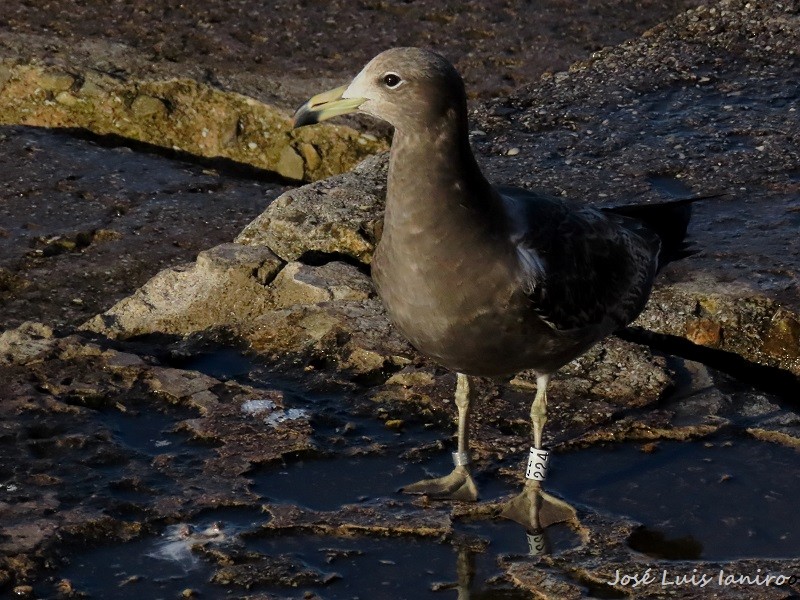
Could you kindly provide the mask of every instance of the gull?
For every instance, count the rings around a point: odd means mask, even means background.
[[[536,372],[537,390],[530,409],[533,439],[523,492],[507,504],[503,514],[536,531],[553,523],[576,519],[574,508],[541,489],[550,455],[541,440],[547,416],[547,387],[553,373],[610,334],[630,324],[644,308],[658,270],[666,261],[685,255],[684,239],[693,200],[603,210],[520,188],[492,185],[483,175],[470,147],[465,86],[456,69],[441,55],[419,48],[392,48],[373,58],[348,85],[314,96],[294,113],[295,128],[357,111],[384,120],[395,128],[390,153],[383,233],[372,260],[372,279],[391,321],[418,351],[458,374],[454,399],[458,414],[458,445],[451,474],[410,484],[403,491],[472,502],[479,497],[469,458],[470,377],[507,377],[526,369]]]

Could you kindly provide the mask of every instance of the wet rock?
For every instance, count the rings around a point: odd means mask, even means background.
[[[200,254],[195,264],[162,271],[135,294],[85,324],[84,329],[112,337],[124,338],[147,333],[190,334],[225,327],[247,340],[257,352],[279,358],[289,353],[323,356],[342,362],[346,368],[361,372],[377,368],[385,361],[402,362],[411,348],[390,328],[380,303],[372,298],[373,290],[369,278],[351,265],[336,261],[316,267],[297,262],[285,265],[265,247],[228,244]]]
[[[167,107],[161,99],[145,95],[140,95],[135,98],[131,104],[131,110],[135,116],[139,118],[150,117],[165,117],[167,113]]]
[[[788,311],[779,309],[773,314],[763,347],[763,351],[768,354],[781,360],[785,360],[788,358],[800,358],[800,320],[794,315]]]
[[[455,377],[443,369],[435,367],[419,357],[409,354],[405,363],[393,363],[404,368],[386,379],[384,384],[374,387],[370,393],[370,399],[379,406],[378,413],[388,421],[390,413],[399,416],[410,413],[432,426],[437,424],[442,430],[442,441],[446,440],[455,430],[456,411],[453,401],[455,386]],[[473,457],[477,462],[487,456],[488,447],[497,441],[498,431],[491,425],[496,424],[494,415],[509,408],[500,398],[501,394],[497,387],[478,380],[473,380],[477,402],[473,406],[474,412],[472,445]],[[426,444],[409,452],[408,456],[425,455]],[[515,444],[513,439],[508,439],[503,442],[503,447]],[[439,442],[426,449],[435,449],[443,442]],[[512,415],[507,415],[509,421],[513,420]],[[509,433],[512,428],[507,428],[504,433]]]
[[[304,160],[292,147],[286,146],[281,152],[275,170],[281,175],[287,178],[297,180],[302,180],[304,173]]]
[[[25,363],[33,359],[38,355],[48,350],[54,342],[52,329],[45,324],[34,322],[26,322],[16,328],[0,333],[0,364]]]
[[[767,442],[776,443],[793,448],[800,449],[800,418],[793,406],[784,402],[778,402],[776,398],[757,392],[751,391],[739,395],[736,400],[740,407],[738,412],[744,416],[747,433],[756,438]]]
[[[13,592],[14,596],[23,600],[28,599],[32,599],[35,597],[33,587],[29,585],[19,585],[14,587]]]
[[[734,406],[731,396],[720,389],[720,381],[730,381],[720,374],[712,371],[700,363],[689,361],[681,361],[680,366],[684,372],[683,378],[689,377],[691,381],[682,383],[662,404],[663,408],[668,409],[674,413],[673,423],[678,427],[697,425],[719,425],[728,424],[736,415],[747,418],[752,405],[745,410],[743,406]]]
[[[193,397],[197,394],[207,391],[212,387],[220,383],[219,381],[211,377],[192,371],[155,367],[147,370],[146,385],[155,393],[161,395],[172,401],[179,401]]]
[[[452,531],[451,519],[446,512],[436,511],[414,511],[380,508],[370,506],[348,505],[336,511],[326,512],[311,511],[294,506],[276,505],[269,505],[265,507],[272,518],[262,526],[262,531],[271,533],[297,531],[304,531],[327,535],[345,536],[362,535],[387,535],[394,536],[413,535],[423,537],[443,537]]]
[[[65,73],[50,71],[42,71],[37,80],[37,84],[41,89],[52,92],[60,92],[68,90],[75,84],[75,78],[71,75]],[[13,76],[13,72],[8,78],[10,80]]]
[[[304,164],[308,166],[309,169],[314,170],[320,166],[322,159],[313,145],[305,142],[299,145],[299,150],[302,156]]]
[[[234,585],[249,589],[257,585],[268,585],[295,588],[300,586],[317,585],[323,585],[330,582],[333,575],[324,573],[304,565],[300,561],[287,557],[282,556],[278,557],[263,557],[250,563],[222,567],[215,572],[211,579],[212,582],[222,585]]]
[[[585,597],[581,586],[566,580],[562,574],[543,569],[538,564],[535,569],[522,563],[513,563],[507,568],[506,572],[516,586],[536,594],[537,598],[544,600],[573,600]]]
[[[138,66],[136,79],[119,71],[112,76],[97,68],[91,54],[81,60],[77,55],[64,59],[64,67],[75,75],[40,67],[36,58],[27,64],[0,56],[3,72],[3,93],[0,99],[0,123],[53,127],[83,128],[100,135],[112,134],[171,149],[176,149],[207,157],[223,157],[272,171],[291,179],[315,180],[348,170],[364,158],[386,148],[385,143],[376,139],[368,139],[348,127],[327,124],[308,130],[293,131],[288,113],[240,94],[218,89],[187,78],[159,78],[141,67],[142,59],[125,50],[109,45],[118,59]],[[54,62],[46,45],[38,50],[45,62]],[[298,153],[293,146],[298,144],[304,149]],[[103,50],[93,56],[103,56]]]
[[[759,427],[752,427],[747,429],[747,432],[755,438],[767,442],[774,443],[797,449],[800,449],[800,436],[798,433],[797,423],[796,419],[791,419],[789,423],[789,432],[783,431],[787,428],[782,424],[769,424],[774,426],[769,428]]]
[[[256,464],[264,464],[278,460],[288,455],[312,452],[314,445],[311,440],[312,432],[309,423],[309,416],[304,410],[284,408],[283,394],[276,390],[257,390],[229,383],[223,393],[224,400],[203,407],[203,417],[184,421],[180,427],[197,439],[217,443],[216,457],[208,461],[205,468],[210,473],[223,473],[227,476],[244,474]]]
[[[0,293],[13,292],[18,289],[25,286],[26,282],[24,278],[16,274],[5,268],[0,267]]]
[[[237,243],[252,245],[265,245],[286,261],[294,261],[311,252],[344,255],[368,265],[379,237],[386,183],[387,161],[384,155],[366,160],[350,173],[336,177],[288,192],[274,201],[266,211],[246,227],[236,239]]]
[[[405,364],[415,353],[408,343],[390,326],[380,301],[375,298],[361,301],[347,300],[308,305],[298,305],[268,312],[253,321],[243,333],[253,349],[263,355],[278,359],[292,354],[316,358],[326,363],[338,364],[359,370],[371,369],[384,362],[395,364]]]
[[[162,271],[135,294],[85,324],[82,328],[112,337],[126,337],[155,332],[177,334],[185,334],[210,328],[230,326],[251,320],[266,311],[271,298],[265,287],[274,277],[283,263],[266,248],[242,246],[237,244],[224,244],[199,254],[196,263]]]
[[[387,357],[378,352],[359,347],[355,347],[350,353],[345,355],[343,360],[340,364],[341,368],[357,374],[375,373],[379,372],[385,368],[387,364]],[[398,362],[397,357],[392,357],[392,363],[402,362],[402,357]]]
[[[800,323],[798,313],[788,309],[772,298],[769,290],[758,291],[737,286],[721,286],[710,278],[694,278],[694,283],[680,283],[661,287],[655,291],[645,311],[636,323],[656,332],[683,337],[696,344],[737,354],[753,362],[786,370],[800,376]]]
[[[433,385],[435,381],[435,376],[433,372],[429,370],[423,370],[412,367],[407,367],[402,370],[392,375],[386,382],[387,385],[398,385],[407,387]]]
[[[580,435],[567,440],[565,447],[584,446],[602,442],[619,442],[629,440],[688,440],[706,437],[727,427],[745,425],[752,422],[754,415],[760,411],[750,394],[739,392],[735,395],[722,390],[740,387],[730,377],[714,371],[699,363],[673,358],[668,370],[669,378],[658,397],[650,396],[651,402],[647,404],[632,403],[630,411],[614,412],[614,418],[607,422],[587,420],[597,425]],[[599,371],[605,370],[601,361]],[[605,400],[614,401],[613,396]],[[578,417],[579,421],[584,422],[583,417]],[[603,401],[599,398],[593,402]]]
[[[307,416],[284,407],[281,393],[221,381],[200,373],[153,365],[136,355],[107,348],[77,336],[49,339],[49,345],[33,353],[17,352],[15,361],[0,363],[0,374],[8,394],[0,404],[0,475],[2,479],[0,570],[11,573],[12,581],[27,581],[25,573],[40,568],[45,560],[55,560],[75,544],[125,541],[141,535],[148,527],[148,519],[173,519],[208,508],[257,502],[243,474],[254,465],[272,462],[314,449]],[[29,563],[8,563],[10,556],[28,557]],[[123,519],[114,518],[120,511],[128,516]]]
[[[736,578],[742,576],[754,577],[765,573],[788,574],[794,573],[798,565],[797,559],[743,559],[727,561],[691,560],[660,560],[636,551],[627,543],[639,526],[634,522],[595,514],[582,516],[582,524],[586,530],[588,543],[555,555],[545,555],[520,559],[516,557],[501,559],[501,567],[517,586],[541,598],[586,597],[587,592],[593,596],[627,597],[631,594],[655,598],[683,598],[689,600],[713,597],[741,599],[764,598],[769,600],[783,598],[794,585],[757,585],[737,582]],[[690,581],[692,575],[699,578],[704,575],[708,578],[705,587]],[[719,573],[735,576],[726,584],[719,584]],[[682,583],[674,578],[684,576],[688,579]],[[632,577],[623,583],[619,580],[626,575]],[[634,588],[634,576],[640,579]],[[645,573],[651,576],[645,579]]]
[[[85,596],[77,591],[72,584],[70,580],[66,579],[61,579],[56,585],[56,590],[61,597],[68,598],[80,598]]]
[[[560,395],[562,388],[566,394],[584,398],[598,397],[621,407],[641,407],[658,401],[673,380],[667,368],[665,358],[655,355],[646,347],[621,340],[615,337],[610,337],[564,367],[552,383],[553,395]],[[523,372],[511,382],[534,389],[536,376],[534,372]]]
[[[327,338],[331,338],[338,331],[346,334],[342,321],[335,315],[330,314],[325,308],[317,305],[296,305],[287,309],[267,312],[250,326],[247,336],[254,350],[275,359],[287,354],[302,354]]]
[[[319,267],[314,267],[298,262],[288,263],[276,277],[271,286],[273,293],[273,303],[276,308],[284,308],[299,304],[314,304],[338,300],[366,300],[373,292],[371,280],[356,268],[341,262],[335,261]]]
[[[263,245],[226,244],[200,254],[195,264],[162,271],[135,294],[84,324],[84,329],[112,337],[126,338],[147,333],[190,334],[226,327],[249,342],[255,351],[277,358],[290,354],[327,356],[356,371],[372,370],[387,360],[396,364],[408,362],[404,355],[412,352],[409,346],[389,325],[380,302],[376,300],[370,279],[354,266],[336,260],[316,267],[296,261],[285,265]]]
[[[675,384],[674,374],[667,366],[664,358],[653,354],[648,348],[610,337],[564,367],[551,382],[547,401],[552,404],[546,434],[567,445],[592,443],[604,439],[620,441],[647,432],[657,438],[665,434],[664,430],[670,428],[669,419],[663,421],[665,414],[652,410],[663,398],[668,389]],[[526,404],[532,402],[535,391],[536,374],[532,372],[521,372],[510,383],[527,392]],[[527,414],[523,413],[521,428],[528,428]],[[655,428],[655,423],[660,420],[662,426]]]

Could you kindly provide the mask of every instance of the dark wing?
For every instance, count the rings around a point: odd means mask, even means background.
[[[637,316],[646,303],[656,271],[660,243],[657,235],[635,219],[611,214],[518,188],[499,187],[511,237],[516,247],[519,259],[521,283],[540,317],[557,330],[566,330],[599,326],[611,330],[624,326]]]

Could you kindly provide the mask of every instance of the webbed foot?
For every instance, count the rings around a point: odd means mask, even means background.
[[[471,474],[465,466],[456,466],[451,473],[443,477],[423,480],[401,488],[404,493],[426,495],[438,499],[447,499],[463,501],[476,501],[478,497],[477,487]]]
[[[577,526],[579,522],[576,511],[571,505],[543,491],[539,482],[529,480],[522,493],[507,502],[501,514],[502,517],[512,520],[522,525],[530,532],[540,531],[556,523],[569,523]]]

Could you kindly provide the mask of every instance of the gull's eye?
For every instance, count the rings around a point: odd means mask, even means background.
[[[395,73],[390,73],[384,74],[383,80],[384,84],[390,89],[395,88],[400,85],[402,81],[401,77]]]

